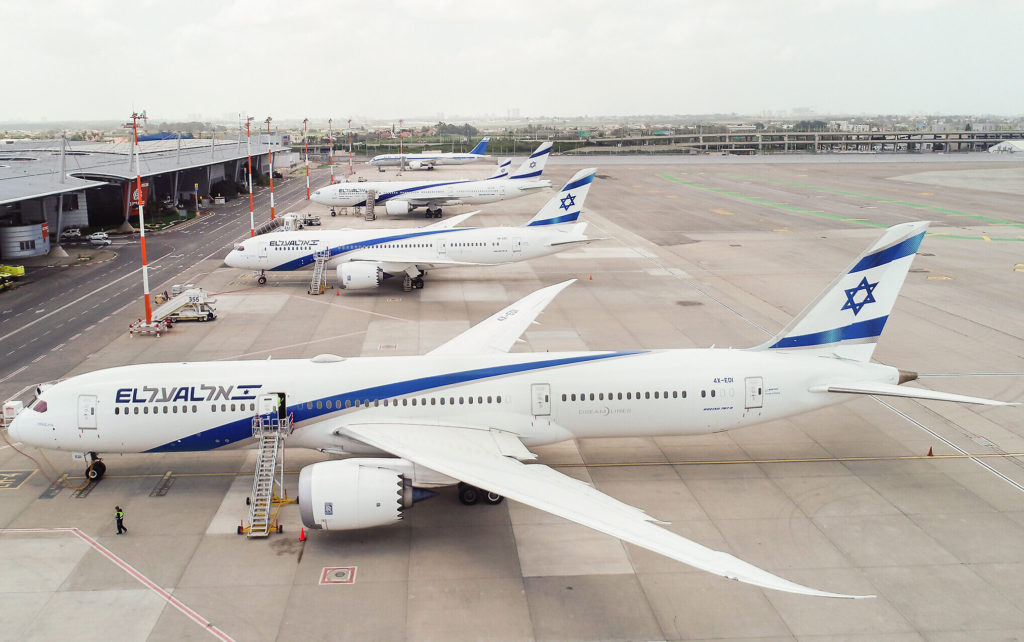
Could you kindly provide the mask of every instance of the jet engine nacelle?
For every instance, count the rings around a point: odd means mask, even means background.
[[[387,200],[385,204],[386,213],[390,215],[395,214],[408,214],[411,210],[410,205],[408,201]]]
[[[422,162],[417,160],[413,160],[408,162],[408,167],[411,169],[419,169],[424,166]]]
[[[338,286],[343,289],[370,289],[379,287],[383,279],[383,270],[378,264],[367,262],[349,262],[339,264],[336,270]]]
[[[300,472],[298,501],[303,524],[309,529],[340,530],[358,529],[392,524],[402,519],[402,510],[411,507],[415,500],[413,487],[400,471],[386,466],[397,463],[398,468],[403,462],[399,460],[377,459],[348,459],[320,462],[304,467]]]

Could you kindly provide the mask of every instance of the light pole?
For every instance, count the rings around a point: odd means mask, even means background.
[[[248,183],[250,202],[250,217],[251,237],[255,237],[254,216],[254,209],[253,186],[251,166],[251,146],[250,123],[255,119],[248,115],[246,122],[247,151],[248,161]]]
[[[144,294],[144,301],[147,325],[152,324],[152,312],[150,296],[145,236],[144,209],[144,200],[141,187],[141,170],[139,158],[138,129],[138,121],[147,119],[145,112],[141,114],[133,113],[131,117],[133,123],[124,125],[132,128],[134,141],[135,161],[137,173],[136,182],[136,192],[139,214],[140,240]]]
[[[265,121],[267,125],[268,138],[267,141],[269,153],[270,173],[270,198],[271,220],[275,220],[274,192],[273,177],[274,170],[273,169],[273,157],[271,141],[270,142],[271,131],[270,124],[272,119],[269,115]]]
[[[353,163],[352,144],[352,140],[351,119],[348,119],[348,131],[349,165],[349,172],[350,176],[354,174]]]
[[[329,162],[331,178],[330,179],[330,183],[333,185],[335,182],[333,162],[333,120],[331,117],[328,122],[329,122]]]
[[[307,192],[307,200],[310,200],[310,182],[309,169],[308,146],[307,134],[308,128],[308,123],[309,119],[305,118],[303,121],[304,128],[303,133],[304,146],[305,162],[306,184]]]

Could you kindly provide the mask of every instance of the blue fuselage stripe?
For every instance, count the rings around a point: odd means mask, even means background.
[[[785,337],[769,348],[788,348],[809,347],[832,344],[850,340],[878,337],[881,333],[888,318],[888,315],[858,322],[846,326],[825,331],[802,335]]]
[[[330,248],[330,259],[347,253],[365,249],[372,246],[414,238],[440,234],[462,232],[479,229],[480,228],[447,228],[435,230],[428,230],[419,232],[374,238],[343,244]],[[315,262],[315,252],[310,252],[299,257],[273,267],[268,268],[269,271],[293,271],[311,265]]]
[[[386,399],[423,392],[434,389],[542,369],[647,353],[646,349],[596,354],[502,365],[454,372],[412,379],[354,390],[288,406],[287,410],[295,422],[311,421],[326,415],[336,413],[348,406],[355,406],[357,401],[362,402]],[[251,417],[242,419],[218,426],[151,449],[145,452],[201,451],[224,447],[232,443],[252,438]]]
[[[850,274],[874,268],[916,253],[926,233],[922,232],[917,235],[907,239],[897,244],[870,255],[864,257],[850,270]]]

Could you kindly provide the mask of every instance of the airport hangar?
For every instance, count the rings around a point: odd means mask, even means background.
[[[133,143],[127,142],[33,141],[10,143],[0,146],[0,259],[11,260],[44,254],[60,242],[59,233],[68,228],[118,224],[130,219],[128,193],[133,193],[136,174]],[[147,205],[167,201],[172,204],[194,202],[197,190],[200,197],[215,195],[220,182],[240,183],[245,181],[249,153],[246,140],[176,138],[139,141],[139,160]],[[273,152],[275,166],[289,166],[296,161],[297,155],[281,145],[281,136],[260,134],[252,137],[250,145],[254,177],[266,174],[270,166],[269,152]]]

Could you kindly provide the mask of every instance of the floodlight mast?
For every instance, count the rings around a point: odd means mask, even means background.
[[[308,145],[308,139],[307,135],[309,118],[305,118],[303,121],[304,128],[303,133],[304,150],[305,160],[306,185],[307,191],[307,200],[310,200],[310,185],[309,168]]]
[[[143,284],[144,290],[144,301],[147,325],[152,324],[152,311],[150,295],[145,235],[144,208],[144,200],[141,187],[141,170],[139,156],[138,121],[148,119],[144,110],[141,114],[134,112],[131,117],[132,121],[124,127],[131,127],[133,134],[135,163],[137,172],[136,181],[136,198],[138,203]]]
[[[354,174],[353,162],[352,145],[351,119],[348,119],[348,134],[349,168],[349,173],[350,175]]]
[[[274,172],[273,167],[273,152],[270,138],[271,134],[271,129],[270,124],[272,119],[269,115],[265,120],[267,127],[268,137],[267,141],[268,147],[270,170],[270,200],[271,220],[275,220],[274,190],[273,177]]]
[[[333,120],[332,117],[329,121],[329,156],[330,176],[331,174],[330,183],[333,185],[335,182],[335,177],[333,163]]]
[[[254,208],[253,185],[252,176],[251,147],[250,124],[254,119],[252,116],[247,116],[246,123],[247,146],[248,166],[248,181],[250,208],[250,217],[251,237],[255,237],[254,214]]]

